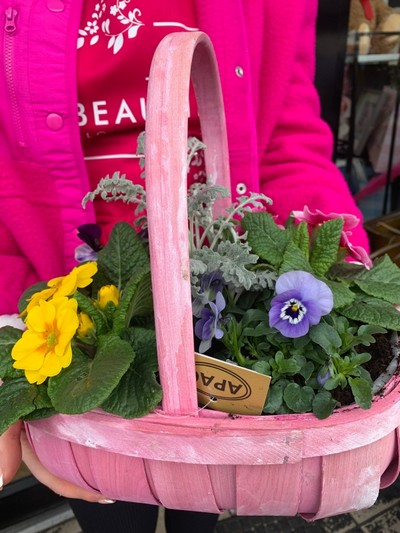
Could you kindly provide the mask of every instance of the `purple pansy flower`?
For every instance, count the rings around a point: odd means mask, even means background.
[[[74,257],[75,255],[75,260],[79,263],[83,263],[89,261],[97,261],[97,252],[92,249],[88,244],[83,244],[76,247]]]
[[[200,285],[200,289],[197,295],[192,304],[193,310],[193,315],[196,317],[200,317],[203,309],[210,301],[214,301],[218,293],[222,292],[222,289],[225,282],[224,281],[222,274],[218,269],[209,273],[203,274],[201,278]]]
[[[324,386],[324,385],[328,379],[332,377],[330,370],[325,367],[324,368],[320,370],[317,376],[317,382],[320,384],[318,385]]]
[[[223,330],[220,328],[221,312],[226,306],[225,300],[221,292],[217,292],[215,302],[208,302],[209,308],[204,307],[201,312],[201,317],[197,322],[195,326],[195,334],[201,341],[199,348],[200,353],[206,352],[211,346],[212,340],[213,338],[220,339],[223,335]]]
[[[102,232],[100,226],[94,223],[88,223],[79,226],[77,234],[78,238],[91,247],[94,251],[99,252],[102,248],[100,241]]]
[[[333,296],[329,287],[323,282],[317,279],[309,273],[302,271],[292,271],[283,274],[279,277],[276,283],[276,295],[271,302],[271,308],[269,312],[269,325],[279,330],[281,334],[286,337],[295,338],[303,336],[308,332],[310,326],[318,324],[322,316],[327,314],[333,309]]]
[[[96,224],[92,223],[87,223],[89,224],[84,224],[78,227],[77,235],[85,244],[80,245],[76,247],[75,252],[75,257],[76,261],[80,263],[88,261],[97,261],[97,252],[101,250],[102,246],[100,243],[101,234],[102,232],[100,227]]]

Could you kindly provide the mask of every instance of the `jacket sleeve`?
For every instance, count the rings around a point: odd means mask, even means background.
[[[29,163],[19,163],[1,160],[0,165],[0,266],[0,315],[16,313],[18,300],[24,290],[37,281],[49,279],[56,276],[65,274],[62,228],[58,213],[59,208],[50,179],[45,170],[37,165]]]
[[[308,7],[292,29],[291,39],[294,53],[290,58],[290,76],[285,86],[285,94],[281,111],[266,148],[261,156],[260,173],[261,190],[274,200],[273,210],[284,220],[292,210],[302,210],[305,204],[312,210],[318,209],[326,213],[351,213],[359,217],[360,223],[355,229],[351,240],[352,244],[369,248],[367,236],[362,226],[362,215],[355,203],[344,177],[331,160],[333,147],[333,138],[329,128],[320,117],[320,105],[318,95],[313,83],[315,71],[315,34],[316,2],[304,2]]]

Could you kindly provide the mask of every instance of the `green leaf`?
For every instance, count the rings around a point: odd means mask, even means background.
[[[312,410],[316,417],[320,419],[324,419],[331,415],[333,411],[337,404],[337,402],[328,391],[323,390],[323,391],[318,392],[313,400],[312,405]]]
[[[351,359],[351,364],[354,366],[358,366],[370,361],[372,356],[368,352],[364,352],[362,353],[358,353],[352,354]]]
[[[161,388],[156,379],[156,372],[158,368],[157,361],[155,331],[141,328],[131,328],[127,333],[136,355],[134,362],[106,401],[100,406],[106,411],[127,418],[135,418],[144,416],[155,409],[161,400],[162,394]]]
[[[400,331],[400,313],[394,306],[387,302],[372,298],[365,298],[362,300],[356,301],[353,305],[344,307],[340,309],[340,313],[346,317],[363,323],[370,324],[397,331]]]
[[[44,419],[54,415],[58,413],[54,408],[44,408],[40,409],[37,409],[28,414],[21,417],[24,421],[31,421]]]
[[[311,340],[323,348],[328,355],[332,355],[338,351],[342,344],[342,340],[336,330],[331,326],[323,322],[322,322],[310,328],[309,333]]]
[[[340,308],[344,306],[350,305],[355,299],[355,295],[350,289],[347,285],[342,282],[332,281],[333,280],[324,279],[324,281],[332,291],[334,302],[334,309]]]
[[[313,271],[309,262],[304,254],[293,242],[289,242],[283,254],[282,263],[279,269],[279,274],[295,270],[300,270],[312,273]]]
[[[266,324],[267,318],[267,314],[265,310],[255,309],[248,309],[243,315],[243,316],[240,321],[240,325],[244,328],[255,322],[258,325],[262,324]]]
[[[314,371],[314,365],[311,361],[307,361],[302,367],[299,372],[299,373],[304,379],[306,383],[310,378],[312,374]]]
[[[244,328],[242,333],[243,337],[262,337],[269,333],[270,329],[266,322],[261,322],[254,328],[252,328],[248,327]]]
[[[100,335],[106,331],[107,327],[105,319],[103,315],[100,311],[95,305],[93,300],[85,295],[78,291],[75,292],[73,297],[77,300],[80,311],[86,313],[92,320],[94,324],[96,330],[96,334]]]
[[[73,354],[73,360],[70,366],[62,371],[59,375],[49,379],[48,392],[56,411],[67,414],[81,414],[97,407],[102,404],[118,384],[122,377],[127,371],[135,356],[133,349],[128,342],[114,335],[107,335],[98,337],[98,347],[95,357],[91,359],[75,348]]]
[[[98,266],[100,275],[105,275],[111,284],[114,284],[120,290],[124,287],[135,271],[136,272],[149,267],[149,257],[146,247],[141,239],[130,225],[124,222],[120,222],[115,225],[110,236],[108,243],[98,254]]]
[[[383,334],[387,334],[387,329],[374,325],[364,324],[358,328],[357,333],[357,341],[365,346],[369,346],[377,341],[374,335]]]
[[[114,315],[113,324],[113,333],[120,334],[123,329],[127,328],[132,317],[137,316],[143,316],[151,311],[152,307],[151,279],[150,274],[150,268],[146,269],[134,274],[125,286],[117,309]]]
[[[298,413],[302,413],[307,412],[312,410],[312,404],[315,394],[312,388],[308,386],[301,387],[301,386],[295,383],[289,383],[284,391],[284,400],[286,404],[293,412]]]
[[[398,266],[392,262],[389,256],[386,255],[375,260],[373,268],[369,270],[365,270],[355,281],[359,288],[369,295],[385,300],[390,303],[395,304],[399,304],[400,300],[400,270]]]
[[[283,229],[279,228],[270,214],[265,212],[254,212],[245,214],[242,220],[242,225],[245,231],[248,232],[248,242],[252,249],[252,251],[262,259],[269,262],[272,265],[279,267],[282,262],[284,253],[288,244],[290,237]]]
[[[269,376],[271,371],[270,366],[267,361],[261,360],[256,362],[252,365],[251,369],[261,374]]]
[[[38,394],[38,386],[31,384],[23,377],[15,379],[7,380],[0,387],[0,435],[4,433],[5,430],[24,416],[32,412],[36,409],[35,400]]]
[[[136,290],[128,308],[126,320],[126,323],[129,324],[130,320],[135,317],[141,317],[149,315],[153,312],[153,306],[152,289],[150,269],[145,271],[143,278],[140,279]],[[124,299],[125,289],[122,298]]]
[[[348,378],[349,383],[354,397],[357,404],[363,409],[369,409],[372,404],[372,387],[370,383],[366,379],[362,378]]]
[[[335,389],[341,384],[341,380],[340,376],[336,376],[332,378],[330,378],[325,382],[324,387],[327,391],[333,390]]]
[[[48,395],[47,388],[47,383],[37,386],[37,394],[34,401],[35,405],[35,410],[28,414],[23,416],[23,420],[37,420],[51,416],[58,412],[53,408],[52,403]]]
[[[277,387],[272,385],[269,390],[263,410],[264,414],[272,414],[277,412],[282,405],[283,401],[283,391],[282,387]]]
[[[22,330],[9,326],[0,327],[0,378],[4,380],[7,377],[14,378],[19,376],[23,377],[23,372],[12,367],[14,361],[11,356],[11,352],[14,345],[21,337],[23,332]]]
[[[359,264],[351,262],[343,262],[341,263],[337,263],[333,265],[329,271],[329,277],[334,278],[332,279],[346,280],[350,282],[356,278],[365,271],[365,267]]]
[[[308,260],[309,256],[309,250],[310,238],[307,223],[303,221],[296,226],[294,237],[294,244],[299,248],[306,259]]]
[[[294,357],[290,357],[285,359],[282,353],[278,352],[275,357],[275,363],[272,359],[271,365],[275,372],[277,372],[281,375],[287,374],[289,375],[293,375],[299,372],[301,367],[298,362]]]
[[[313,232],[313,238],[316,233],[314,242],[311,250],[310,259],[310,263],[314,271],[317,276],[323,276],[334,263],[336,262],[338,254],[338,249],[344,222],[340,217],[323,223]]]

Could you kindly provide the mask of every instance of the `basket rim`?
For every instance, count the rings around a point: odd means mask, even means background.
[[[278,464],[284,462],[296,462],[304,458],[339,453],[371,444],[398,430],[400,423],[400,374],[391,379],[385,388],[385,394],[377,395],[371,408],[365,411],[356,405],[339,408],[328,418],[319,421],[312,413],[303,414],[244,416],[233,417],[225,413],[203,409],[199,411],[199,416],[167,415],[160,410],[138,419],[125,419],[98,410],[79,415],[55,415],[49,418],[26,423],[28,432],[41,435],[46,434],[54,438],[89,447],[102,449],[114,453],[147,459],[162,460],[175,462],[209,464],[242,464],[244,459],[247,464]]]

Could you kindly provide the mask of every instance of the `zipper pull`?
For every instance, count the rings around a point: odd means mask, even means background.
[[[16,28],[16,18],[18,13],[17,10],[16,10],[11,7],[10,7],[6,9],[5,14],[6,21],[5,22],[5,30],[6,32],[11,34],[15,32]]]

